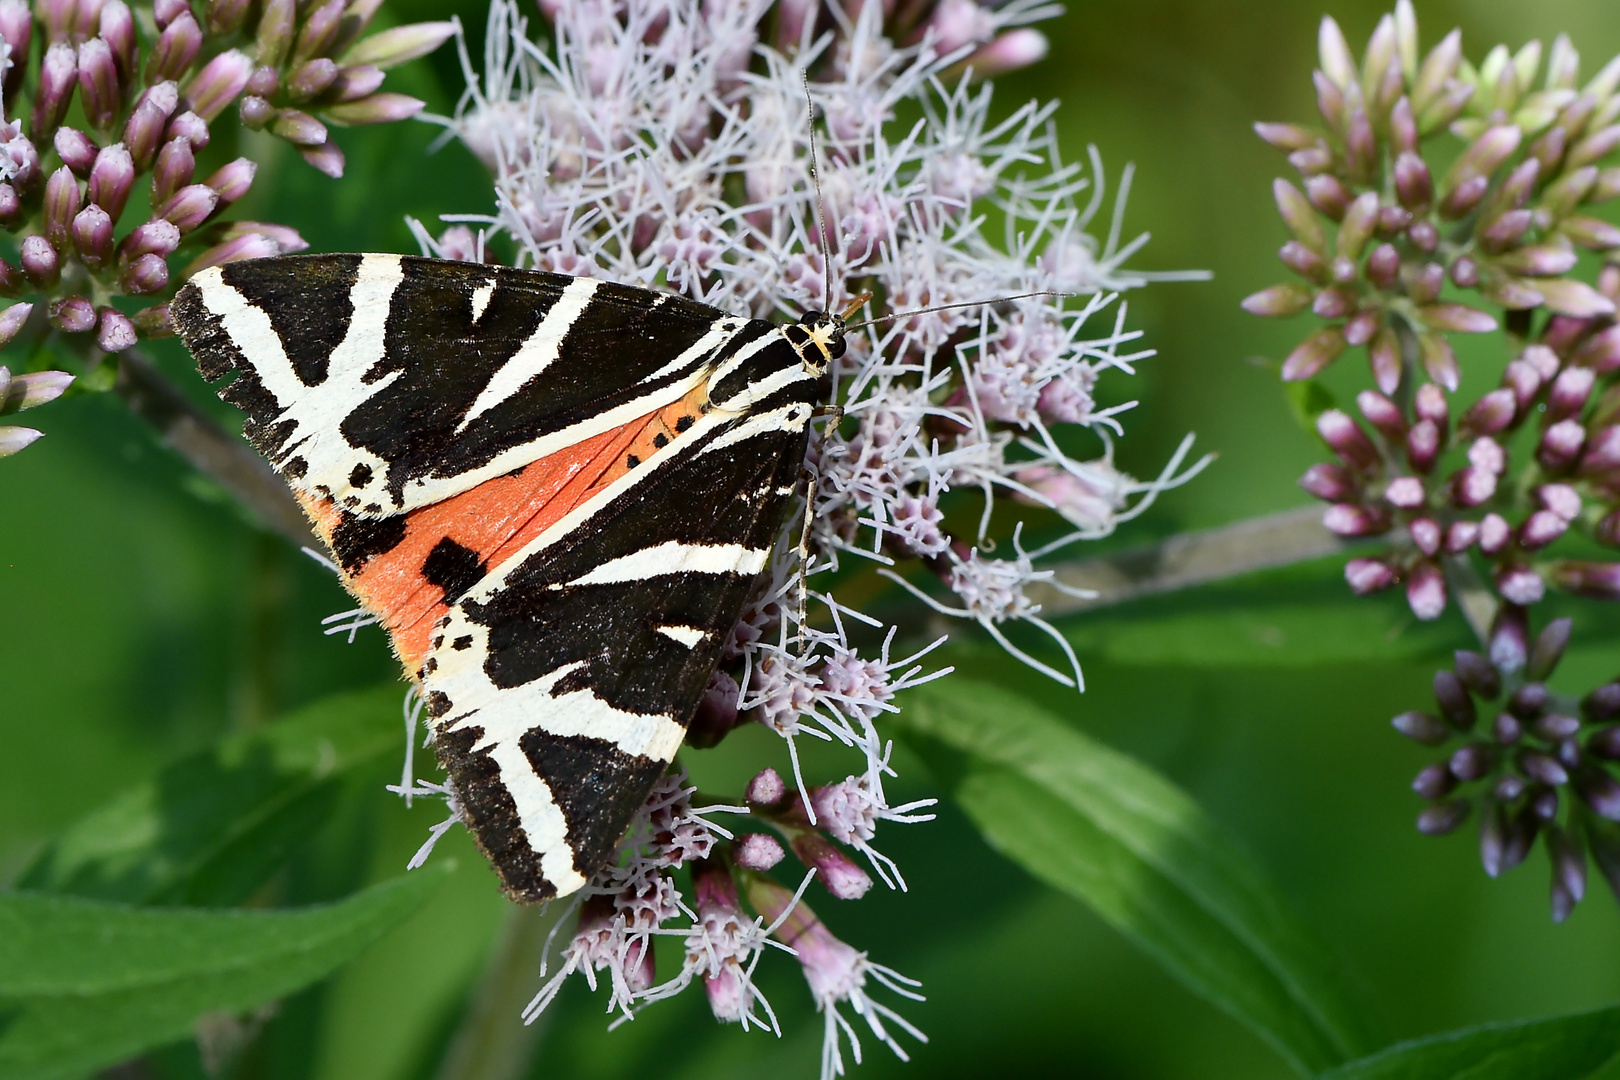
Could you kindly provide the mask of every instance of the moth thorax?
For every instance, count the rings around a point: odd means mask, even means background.
[[[844,318],[823,312],[808,312],[795,322],[784,327],[783,334],[799,355],[807,371],[818,377],[824,374],[832,363],[843,355],[846,347]]]

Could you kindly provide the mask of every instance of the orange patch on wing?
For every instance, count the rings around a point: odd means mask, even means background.
[[[446,610],[442,588],[425,580],[421,569],[430,552],[446,537],[477,554],[486,572],[498,568],[541,533],[606,486],[661,450],[701,412],[707,396],[701,385],[682,400],[538,460],[509,475],[491,479],[467,491],[408,514],[404,539],[390,550],[371,559],[352,577],[345,575],[347,587],[389,631],[395,651],[413,679],[431,647],[432,628]],[[304,503],[323,538],[328,540],[341,515],[328,498]]]

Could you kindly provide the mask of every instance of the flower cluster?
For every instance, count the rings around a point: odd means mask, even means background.
[[[1570,619],[1554,619],[1531,641],[1524,609],[1504,605],[1491,629],[1485,652],[1457,651],[1454,668],[1437,672],[1433,684],[1439,715],[1414,710],[1393,718],[1395,730],[1425,745],[1438,747],[1462,740],[1447,758],[1421,769],[1412,788],[1430,804],[1419,814],[1418,827],[1424,834],[1446,834],[1461,825],[1479,807],[1481,861],[1492,878],[1521,863],[1541,837],[1552,869],[1551,904],[1554,921],[1564,921],[1585,892],[1588,847],[1615,890],[1620,894],[1620,830],[1620,782],[1615,773],[1620,747],[1620,678],[1599,687],[1578,703],[1549,691],[1546,685],[1570,638]]]
[[[1584,595],[1620,598],[1620,567],[1611,562],[1547,560],[1543,552],[1573,527],[1609,544],[1620,544],[1620,402],[1613,387],[1620,360],[1620,330],[1614,327],[1620,265],[1605,265],[1594,287],[1576,278],[1582,253],[1620,250],[1620,230],[1585,211],[1620,194],[1620,165],[1603,166],[1620,146],[1620,59],[1581,85],[1578,55],[1562,36],[1546,55],[1535,41],[1512,55],[1499,45],[1477,69],[1463,59],[1457,31],[1420,57],[1411,6],[1404,1],[1378,25],[1359,68],[1332,19],[1322,22],[1318,99],[1327,132],[1286,124],[1258,124],[1261,137],[1284,150],[1303,177],[1304,192],[1285,179],[1274,184],[1279,209],[1293,236],[1279,256],[1303,281],[1268,288],[1244,301],[1258,315],[1290,315],[1308,308],[1330,324],[1312,332],[1283,363],[1284,380],[1309,380],[1352,346],[1364,347],[1376,387],[1357,395],[1356,406],[1371,433],[1346,411],[1330,408],[1318,417],[1318,430],[1340,462],[1312,467],[1300,481],[1308,492],[1331,503],[1324,523],[1342,536],[1370,536],[1405,527],[1405,542],[1382,558],[1353,560],[1346,575],[1358,594],[1404,583],[1413,612],[1423,620],[1438,617],[1449,600],[1444,562],[1480,558],[1502,600],[1527,606],[1541,600],[1547,583]],[[1499,386],[1465,407],[1450,404],[1461,375],[1449,335],[1501,330],[1507,343]],[[1437,180],[1422,154],[1448,131],[1468,142]],[[1517,440],[1524,460],[1513,470],[1509,451]]]
[[[18,254],[15,262],[0,259],[0,296],[29,298],[0,312],[0,343],[34,346],[49,335],[61,335],[61,350],[81,361],[87,389],[107,389],[113,377],[102,356],[128,350],[141,337],[171,333],[164,296],[193,273],[228,261],[302,250],[306,245],[294,230],[270,223],[220,219],[250,188],[257,166],[245,157],[204,169],[213,126],[234,102],[245,126],[264,129],[296,146],[311,164],[332,176],[342,175],[343,157],[322,123],[363,124],[402,119],[422,109],[422,101],[379,90],[386,68],[434,49],[455,31],[455,23],[416,24],[364,36],[380,0],[335,0],[300,4],[293,0],[211,0],[198,12],[188,0],[157,0],[136,11],[123,0],[38,0],[32,10],[24,0],[0,0],[0,223]],[[144,179],[149,190],[142,199],[136,185]],[[171,276],[171,259],[183,267]]]
[[[1489,734],[1419,777],[1419,792],[1443,800],[1458,783],[1494,780],[1484,827],[1487,870],[1513,865],[1542,828],[1564,877],[1555,882],[1554,912],[1561,918],[1575,898],[1572,831],[1552,826],[1562,778],[1581,777],[1574,711],[1546,706],[1541,673],[1524,676],[1501,635],[1527,635],[1527,613],[1551,587],[1594,599],[1620,599],[1620,562],[1593,556],[1620,542],[1620,229],[1589,214],[1592,207],[1620,195],[1620,57],[1582,84],[1578,55],[1562,35],[1546,53],[1536,41],[1513,53],[1499,45],[1476,67],[1464,59],[1458,31],[1421,55],[1412,5],[1404,0],[1378,24],[1359,65],[1332,18],[1322,21],[1316,88],[1325,131],[1289,124],[1257,124],[1260,137],[1286,152],[1304,182],[1275,181],[1276,204],[1292,236],[1278,256],[1301,280],[1262,290],[1243,301],[1251,313],[1285,317],[1308,309],[1327,324],[1311,332],[1281,365],[1285,382],[1309,381],[1353,346],[1365,350],[1373,386],[1356,394],[1354,411],[1328,407],[1316,417],[1317,431],[1338,461],[1311,466],[1299,483],[1328,504],[1325,526],[1343,537],[1391,536],[1389,550],[1347,562],[1346,581],[1362,596],[1400,585],[1415,616],[1435,620],[1456,597],[1491,644],[1501,679],[1526,678]],[[1455,402],[1462,374],[1451,335],[1500,333],[1504,346],[1495,387],[1473,402]],[[1480,694],[1500,678],[1464,674],[1479,667],[1476,657],[1437,678],[1447,722],[1472,728],[1474,711],[1458,679]],[[1455,828],[1468,803],[1452,797],[1427,811],[1420,826],[1430,833]],[[1443,742],[1452,729],[1413,712],[1396,725],[1423,741]],[[1444,173],[1432,172],[1425,155],[1445,146],[1447,133],[1463,143]],[[1537,640],[1562,642],[1568,623],[1555,622]],[[1599,814],[1614,814],[1620,805],[1588,798]]]
[[[701,981],[720,1020],[775,1025],[751,980],[755,962],[773,942],[796,953],[827,1025],[823,1075],[843,1072],[842,1038],[860,1055],[845,1003],[896,1053],[896,1034],[920,1035],[869,994],[878,986],[911,997],[913,984],[834,938],[798,898],[813,880],[834,900],[858,899],[877,880],[904,889],[899,868],[873,846],[884,824],[926,820],[926,802],[891,804],[889,745],[875,726],[902,689],[945,674],[927,667],[930,650],[894,648],[896,633],[809,584],[875,567],[940,612],[978,622],[1033,667],[1073,686],[1079,664],[1027,591],[1053,576],[1036,563],[1063,543],[1105,535],[1191,473],[1185,444],[1157,479],[1138,482],[1112,464],[1123,405],[1098,400],[1103,375],[1128,373],[1152,352],[1136,349],[1118,293],[1151,279],[1123,265],[1147,238],[1121,243],[1127,171],[1101,243],[1086,231],[1107,201],[1099,160],[1084,170],[1059,159],[1048,106],[1031,103],[993,122],[990,87],[974,77],[1035,60],[1046,43],[1027,23],[1052,11],[1023,0],[997,5],[958,0],[901,5],[723,1],[542,3],[553,40],[537,45],[512,0],[495,0],[481,76],[463,52],[470,89],[447,125],[492,170],[494,212],[464,215],[438,237],[413,222],[426,252],[458,259],[510,258],[520,265],[680,292],[725,310],[770,319],[862,307],[831,377],[839,415],[812,434],[809,484],[692,720],[686,744],[710,747],[743,723],[760,723],[785,739],[794,776],[762,770],[738,802],[766,831],[732,837],[706,821],[681,780],[665,778],[614,864],[589,883],[562,963],[529,1013],[542,1009],[570,973],[604,977],[620,1017]],[[1030,550],[1013,527],[1010,554],[994,555],[993,517],[1008,504],[1046,508],[1065,535]],[[806,783],[798,756],[801,736],[853,749],[863,764],[838,783]],[[1045,629],[1067,654],[1056,668],[1016,648],[1004,628],[1019,621]],[[659,983],[647,943],[652,934],[681,934],[687,959],[676,978]],[[791,853],[809,875],[796,890],[772,872]],[[1082,461],[1063,448],[1088,438],[1094,457]],[[671,872],[690,873],[695,908]],[[986,234],[987,210],[1006,226],[1001,237]],[[893,130],[904,111],[921,116],[908,130]]]

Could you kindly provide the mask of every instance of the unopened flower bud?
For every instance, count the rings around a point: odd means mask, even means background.
[[[1368,595],[1387,589],[1397,583],[1398,576],[1395,570],[1387,563],[1381,560],[1369,558],[1357,558],[1348,561],[1345,567],[1345,576],[1347,583],[1356,595]]]
[[[92,128],[104,132],[111,125],[122,105],[117,67],[110,46],[100,38],[92,38],[79,46],[77,54],[77,78],[83,110]]]
[[[1349,319],[1343,331],[1346,342],[1353,346],[1361,346],[1370,342],[1382,326],[1382,316],[1377,310],[1367,309],[1358,312]]]
[[[1534,718],[1532,728],[1539,737],[1554,742],[1572,739],[1581,730],[1581,722],[1577,717],[1553,713]],[[1592,746],[1588,744],[1588,751]]]
[[[1444,285],[1444,269],[1439,263],[1431,261],[1413,269],[1405,283],[1408,295],[1415,304],[1422,305],[1430,304],[1438,298]]]
[[[205,179],[203,183],[217,193],[220,207],[226,206],[242,198],[249,190],[256,172],[256,163],[246,158],[238,158],[224,166]]]
[[[56,151],[66,166],[76,175],[82,178],[87,177],[94,163],[98,148],[84,133],[70,127],[62,127],[57,130],[53,140]]]
[[[1428,328],[1433,330],[1468,333],[1482,333],[1494,331],[1498,325],[1496,319],[1486,313],[1461,304],[1449,303],[1433,303],[1418,309],[1418,316]]]
[[[1426,556],[1433,557],[1439,552],[1442,538],[1442,531],[1438,522],[1429,517],[1419,517],[1410,522],[1408,530],[1415,547]]]
[[[1461,508],[1469,508],[1481,505],[1494,497],[1498,486],[1498,476],[1495,472],[1470,464],[1453,475],[1450,486],[1450,496],[1453,504]]]
[[[1397,206],[1384,206],[1379,209],[1376,230],[1377,235],[1385,239],[1399,235],[1411,225],[1414,216],[1409,211]]]
[[[33,428],[18,426],[2,426],[0,430],[0,458],[8,457],[19,452],[43,436],[43,432]]]
[[[347,125],[364,125],[399,121],[413,117],[425,107],[425,101],[402,94],[383,92],[359,100],[327,106],[324,110],[324,115],[335,123]]]
[[[92,329],[96,321],[96,310],[89,300],[79,296],[69,296],[53,302],[49,310],[49,320],[54,327],[66,333],[81,333]]]
[[[190,110],[205,120],[213,120],[241,93],[255,66],[253,61],[241,51],[232,49],[219,54],[191,79],[183,93]]]
[[[1307,177],[1304,186],[1306,197],[1312,205],[1323,214],[1336,221],[1342,220],[1354,196],[1342,181],[1329,173]]]
[[[120,276],[120,285],[124,292],[134,294],[147,294],[160,291],[167,286],[169,275],[166,261],[159,255],[150,253],[141,255],[129,263]]]
[[[1609,727],[1594,733],[1587,741],[1586,748],[1589,753],[1603,760],[1610,761],[1620,761],[1620,727]],[[1580,722],[1575,721],[1577,730]]]
[[[1571,363],[1577,367],[1591,369],[1596,375],[1604,375],[1620,368],[1620,324],[1603,329],[1587,338],[1572,356]]]
[[[45,236],[35,235],[24,238],[20,246],[20,260],[24,273],[37,287],[47,288],[55,284],[58,279],[60,270],[60,260],[57,250]]]
[[[1501,605],[1493,622],[1489,638],[1489,659],[1494,668],[1505,673],[1515,673],[1523,669],[1528,659],[1528,635],[1527,616],[1524,608],[1510,603]]]
[[[1477,722],[1477,713],[1472,698],[1464,684],[1454,672],[1443,669],[1436,672],[1433,681],[1434,694],[1440,706],[1442,715],[1453,727],[1461,731],[1471,730]]]
[[[1590,367],[1569,367],[1560,372],[1549,391],[1547,401],[1547,413],[1551,422],[1579,415],[1584,408],[1595,384],[1596,375]]]
[[[1478,285],[1480,278],[1478,265],[1471,257],[1462,256],[1453,261],[1449,271],[1449,275],[1454,284],[1462,288],[1472,288]]]
[[[1489,188],[1489,176],[1473,176],[1463,181],[1442,198],[1439,207],[1439,213],[1442,219],[1452,221],[1460,219],[1477,207]]]
[[[326,99],[338,102],[354,101],[367,97],[376,92],[384,81],[385,74],[382,69],[371,65],[347,66],[340,69],[335,80],[326,90]]]
[[[1512,390],[1507,388],[1499,388],[1484,395],[1463,417],[1459,426],[1459,433],[1465,435],[1492,435],[1505,429],[1513,422],[1517,408],[1517,399]]]
[[[98,36],[109,45],[116,64],[120,82],[127,86],[134,76],[137,51],[137,39],[133,17],[128,5],[121,0],[107,0],[100,13]]]
[[[154,21],[160,30],[165,28],[177,17],[183,13],[190,14],[191,10],[189,0],[153,0],[153,11]]]
[[[1408,463],[1415,472],[1426,475],[1431,472],[1437,460],[1441,441],[1441,434],[1436,425],[1430,420],[1421,420],[1412,426],[1406,437],[1406,451]]]
[[[766,768],[754,776],[750,781],[745,792],[745,799],[751,806],[766,807],[775,807],[786,797],[786,786],[781,776],[772,768]]]
[[[1453,523],[1447,527],[1444,543],[1445,552],[1454,555],[1464,553],[1478,541],[1480,533],[1480,524],[1474,521],[1460,520]]]
[[[145,168],[151,161],[162,141],[165,128],[178,103],[178,89],[173,82],[164,82],[149,87],[140,95],[125,125],[122,140],[137,167]]]
[[[1576,169],[1593,163],[1605,157],[1620,145],[1620,125],[1610,125],[1584,137],[1570,148],[1564,164],[1565,169]]]
[[[1390,482],[1385,492],[1385,500],[1400,509],[1413,509],[1423,506],[1428,499],[1422,480],[1415,477],[1398,477]]]
[[[1481,521],[1479,527],[1479,543],[1483,553],[1493,557],[1505,549],[1512,536],[1511,526],[1502,516],[1493,512],[1486,515]]]
[[[1403,362],[1398,338],[1393,330],[1386,325],[1380,327],[1368,344],[1369,365],[1379,390],[1387,394],[1395,392],[1398,388],[1403,374]]]
[[[260,130],[273,119],[276,113],[275,107],[265,98],[249,94],[242,97],[239,104],[239,114],[242,124],[252,130]]]
[[[1417,822],[1417,829],[1426,835],[1436,836],[1446,834],[1455,830],[1467,819],[1471,809],[1471,803],[1463,798],[1425,808],[1419,815]]]
[[[1602,817],[1612,821],[1620,821],[1620,785],[1608,773],[1590,769],[1577,776],[1575,787],[1582,800]]]
[[[1416,711],[1410,711],[1394,717],[1391,722],[1396,731],[1405,736],[1426,745],[1435,746],[1443,744],[1452,734],[1441,720],[1433,715]],[[1421,789],[1414,782],[1414,789],[1427,798],[1437,798],[1449,793],[1449,787],[1431,794]],[[1437,768],[1431,765],[1424,773]],[[1438,767],[1443,774],[1444,767]]]
[[[273,239],[260,233],[252,233],[233,238],[205,251],[184,269],[182,277],[188,279],[204,269],[234,261],[270,257],[281,254],[281,250]]]
[[[1511,564],[1498,569],[1495,575],[1495,581],[1498,593],[1511,604],[1530,605],[1538,602],[1544,597],[1544,584],[1540,576],[1528,566]]]
[[[1404,438],[1408,429],[1404,416],[1400,408],[1389,398],[1383,394],[1370,390],[1362,390],[1356,397],[1357,406],[1362,414],[1379,432],[1392,441],[1398,442]]]
[[[1532,649],[1526,670],[1526,677],[1535,680],[1544,680],[1554,671],[1562,657],[1570,639],[1572,621],[1568,616],[1551,621],[1537,637]],[[1557,737],[1567,737],[1572,731]]]
[[[101,149],[91,170],[88,187],[88,200],[104,209],[115,222],[121,215],[133,185],[136,169],[130,154],[122,144],[116,143]]]
[[[1378,452],[1360,427],[1350,416],[1338,409],[1328,409],[1317,418],[1317,431],[1326,444],[1338,454],[1345,463],[1354,468],[1371,469],[1379,463]]]
[[[233,33],[242,26],[251,5],[251,0],[211,0],[208,6],[207,19],[210,30],[221,35]]]
[[[1564,591],[1589,598],[1603,600],[1620,600],[1620,563],[1579,560],[1560,560],[1548,566],[1548,576],[1553,584]]]
[[[314,147],[322,145],[327,141],[327,129],[315,118],[298,110],[286,109],[278,111],[268,127],[272,133],[297,146],[306,147]]]
[[[176,80],[188,70],[199,52],[203,38],[202,30],[189,10],[180,14],[163,30],[151,51],[146,66],[146,75],[149,82]]]
[[[214,211],[219,201],[218,194],[205,184],[193,184],[180,189],[170,199],[154,209],[160,216],[176,225],[182,233],[189,232],[201,225]]]
[[[337,32],[348,0],[326,0],[305,15],[292,50],[291,62],[296,65],[314,57],[325,55]]]
[[[167,123],[164,136],[168,139],[184,139],[189,142],[195,152],[207,146],[210,140],[208,122],[190,110],[178,113]]]
[[[1448,767],[1454,776],[1463,781],[1472,781],[1480,779],[1489,773],[1493,763],[1493,755],[1484,744],[1475,742],[1466,744],[1453,753],[1448,763]]]
[[[41,63],[39,81],[35,94],[31,131],[35,139],[51,137],[71,102],[73,91],[77,83],[77,66],[76,51],[71,45],[59,41],[48,48]]]
[[[1437,248],[1439,241],[1439,233],[1437,227],[1427,221],[1417,221],[1408,229],[1408,238],[1416,249],[1425,253],[1431,253]]]
[[[135,345],[137,341],[136,328],[131,320],[116,309],[104,308],[99,313],[97,344],[106,353],[119,353]]]
[[[1509,711],[1515,716],[1526,721],[1535,719],[1547,706],[1550,696],[1544,684],[1537,681],[1528,681],[1513,692],[1508,703]]]
[[[1387,516],[1373,508],[1361,504],[1341,503],[1328,507],[1323,516],[1323,526],[1337,535],[1349,538],[1377,535],[1389,531],[1390,522]]]
[[[1549,426],[1543,434],[1536,451],[1537,460],[1548,472],[1557,473],[1565,471],[1579,458],[1585,442],[1586,431],[1578,421],[1569,418]]]
[[[848,900],[859,899],[871,888],[873,879],[842,850],[817,832],[806,830],[792,837],[791,845],[796,855],[806,867],[815,869],[819,880],[835,898]]]
[[[153,169],[152,188],[152,205],[161,204],[183,186],[191,181],[195,168],[195,158],[190,143],[183,139],[174,139],[165,143],[158,155]]]
[[[1560,361],[1555,351],[1544,344],[1533,344],[1525,348],[1518,357],[1519,361],[1527,364],[1534,369],[1544,383],[1554,378],[1560,367]]]
[[[10,344],[26,323],[33,310],[33,303],[17,303],[0,311],[0,348]]]
[[[1353,474],[1342,466],[1324,463],[1311,465],[1299,481],[1299,486],[1312,495],[1325,501],[1336,502],[1353,500],[1359,493],[1359,486]]]
[[[1368,259],[1366,270],[1368,280],[1381,289],[1390,289],[1398,282],[1401,263],[1399,252],[1392,244],[1382,243],[1375,247]]]
[[[15,226],[22,216],[22,210],[21,201],[15,188],[10,184],[0,183],[0,223],[9,226]]]
[[[45,233],[54,247],[60,250],[64,248],[68,240],[71,221],[79,211],[81,204],[81,194],[77,180],[64,165],[53,173],[46,185],[44,205],[45,211]]]
[[[1263,317],[1284,317],[1298,313],[1311,303],[1311,291],[1296,284],[1284,284],[1264,289],[1251,295],[1240,302],[1243,309],[1251,314]]]
[[[1501,691],[1500,675],[1483,654],[1469,650],[1457,650],[1454,654],[1454,669],[1462,684],[1481,696],[1493,700]],[[1438,697],[1438,681],[1435,689]]]
[[[1290,269],[1304,277],[1317,282],[1325,282],[1328,277],[1327,265],[1321,254],[1292,239],[1279,250],[1278,257]]]
[[[1407,598],[1410,609],[1418,619],[1426,621],[1436,619],[1444,612],[1447,602],[1447,592],[1444,577],[1439,568],[1431,562],[1423,561],[1413,568],[1407,579]]]
[[[763,833],[747,833],[739,838],[733,851],[733,860],[739,867],[760,872],[767,872],[781,862],[785,854],[779,841],[773,836]]]
[[[1540,510],[1532,514],[1521,527],[1519,534],[1520,546],[1529,551],[1535,551],[1548,545],[1563,535],[1569,526],[1569,521],[1550,511]]]
[[[428,54],[436,49],[456,33],[456,23],[448,21],[420,23],[397,27],[374,34],[360,41],[339,59],[346,65],[370,65],[385,69]]]
[[[5,74],[3,85],[3,97],[6,102],[14,101],[23,81],[27,66],[21,59],[29,56],[33,24],[32,12],[23,0],[3,0],[0,4],[0,37],[9,47],[13,61]]]
[[[326,91],[337,79],[340,70],[334,61],[326,57],[319,57],[305,62],[294,71],[288,81],[288,95],[295,101],[306,101]],[[250,92],[260,92],[250,86]]]
[[[1589,474],[1605,472],[1620,468],[1620,425],[1612,425],[1597,432],[1589,441],[1585,452],[1581,459],[1581,471]]]
[[[1348,347],[1343,334],[1337,327],[1325,327],[1314,332],[1290,353],[1283,363],[1282,376],[1285,381],[1299,381],[1312,378],[1341,354]]]
[[[1253,125],[1253,130],[1265,141],[1277,149],[1289,152],[1320,145],[1320,137],[1310,128],[1294,124],[1261,122]]]
[[[125,260],[132,261],[150,253],[165,257],[170,254],[179,246],[182,231],[174,224],[161,218],[156,218],[142,224],[131,231],[120,246],[120,253]]]
[[[1504,386],[1513,393],[1516,412],[1521,413],[1533,403],[1542,385],[1542,379],[1532,366],[1520,360],[1513,360],[1505,367],[1503,378]]]
[[[334,179],[341,178],[344,172],[345,160],[341,150],[335,142],[330,141],[318,147],[306,147],[300,149],[300,156],[309,164],[320,172]],[[575,270],[571,273],[583,272]]]
[[[1567,278],[1548,278],[1537,281],[1536,287],[1544,296],[1547,309],[1555,313],[1581,319],[1612,315],[1615,311],[1615,304],[1596,290],[1582,282]]]
[[[1480,229],[1480,243],[1487,251],[1500,252],[1519,241],[1530,228],[1534,221],[1534,213],[1527,209],[1507,210]],[[1509,261],[1504,263],[1506,268],[1519,273],[1532,272],[1523,268],[1525,264]],[[1473,284],[1478,282],[1477,266],[1473,276]]]
[[[101,268],[112,254],[114,234],[114,224],[110,216],[100,207],[92,203],[79,212],[72,221],[71,231],[73,243],[85,264],[93,269]]]
[[[1511,745],[1519,741],[1523,735],[1523,725],[1517,718],[1507,713],[1499,713],[1492,724],[1492,737],[1501,745]]]
[[[1431,173],[1421,157],[1409,151],[1400,153],[1395,163],[1394,172],[1396,194],[1402,206],[1411,211],[1421,212],[1427,208],[1433,197],[1433,183]]]
[[[1312,312],[1323,319],[1342,319],[1354,310],[1355,298],[1349,291],[1341,288],[1330,288],[1319,291],[1312,304]]]
[[[1325,237],[1316,211],[1300,191],[1283,179],[1274,180],[1273,190],[1279,213],[1297,241],[1316,254],[1321,255],[1325,250]]]
[[[164,338],[177,336],[172,320],[169,305],[165,303],[151,306],[141,310],[132,317],[132,321],[141,335],[148,338]]]
[[[1520,766],[1531,779],[1557,787],[1569,781],[1568,773],[1554,758],[1535,752],[1522,753],[1519,760]]]

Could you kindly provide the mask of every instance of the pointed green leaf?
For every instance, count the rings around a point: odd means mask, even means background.
[[[121,793],[67,830],[22,874],[19,888],[149,904],[225,906],[246,899],[283,863],[290,848],[326,820],[345,778],[400,751],[402,687],[393,684],[329,697],[262,729],[228,738],[212,748],[178,762]]]
[[[1487,1025],[1398,1044],[1367,1058],[1352,1062],[1323,1075],[1319,1080],[1577,1080],[1591,1075],[1620,1053],[1620,1005],[1589,1012],[1535,1021]]]
[[[956,678],[916,690],[896,720],[900,727],[968,756],[955,796],[992,845],[1042,880],[1082,900],[1161,962],[1171,973],[1254,1029],[1301,1072],[1312,1074],[1356,1057],[1377,1043],[1364,1007],[1346,997],[1346,981],[1324,948],[1288,906],[1249,856],[1176,787],[1137,761],[1100,745],[1029,703],[995,686]]]
[[[12,1080],[68,1080],[188,1035],[198,1017],[210,1012],[245,1010],[311,984],[355,956],[418,909],[446,873],[446,864],[371,888],[335,904],[279,911],[136,908],[110,902],[30,893],[0,894],[0,1075]]]

